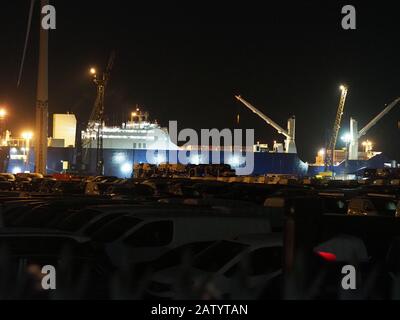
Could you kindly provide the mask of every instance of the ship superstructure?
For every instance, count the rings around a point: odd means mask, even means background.
[[[111,149],[130,150],[134,149],[149,150],[175,150],[179,148],[171,140],[167,128],[162,127],[155,121],[151,122],[149,119],[149,114],[138,109],[131,114],[131,119],[120,126],[106,126],[104,123],[101,132],[103,143],[103,149]],[[95,123],[94,125],[90,126],[84,131],[82,131],[82,140],[86,148],[92,149],[97,147],[98,132],[99,123]]]

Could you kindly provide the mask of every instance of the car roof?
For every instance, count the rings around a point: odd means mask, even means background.
[[[49,229],[33,228],[0,228],[0,237],[7,237],[11,236],[24,237],[28,236],[32,237],[50,237],[69,238],[78,242],[87,242],[91,240],[88,237],[76,235],[67,232]]]
[[[259,213],[251,214],[248,212],[236,212],[234,209],[232,213],[216,207],[196,207],[187,205],[165,204],[148,205],[148,204],[141,205],[140,203],[136,205],[110,205],[88,206],[87,209],[97,210],[104,213],[110,212],[127,211],[126,214],[134,216],[153,217],[185,217],[189,216],[204,217],[208,216],[223,217],[253,217],[264,217],[266,216]]]
[[[241,235],[235,238],[233,241],[251,246],[266,246],[264,245],[273,246],[282,246],[283,244],[283,234],[279,232],[270,232],[272,233],[254,234],[249,234]]]

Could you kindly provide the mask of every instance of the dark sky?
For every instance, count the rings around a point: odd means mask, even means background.
[[[57,10],[57,30],[50,32],[50,113],[72,111],[84,122],[93,106],[96,91],[87,71],[92,64],[100,68],[106,65],[109,54],[114,48],[117,52],[106,101],[106,113],[111,121],[121,121],[135,105],[139,104],[149,111],[152,117],[165,126],[169,120],[178,120],[180,127],[201,128],[231,128],[235,126],[236,113],[240,111],[242,128],[254,128],[257,140],[271,144],[273,140],[284,140],[276,132],[234,99],[234,94],[241,94],[285,128],[288,116],[296,115],[298,152],[303,160],[312,161],[315,153],[324,145],[326,131],[332,127],[340,93],[338,88],[341,83],[348,83],[349,93],[344,115],[342,131],[347,130],[350,116],[357,118],[361,127],[400,94],[399,76],[400,68],[399,21],[393,1],[366,2],[316,1],[291,1],[272,4],[268,1],[216,1],[218,5],[203,1],[170,2],[152,1],[78,1],[52,0]],[[0,1],[1,22],[0,31],[0,104],[7,104],[10,111],[9,125],[16,136],[25,128],[33,128],[37,63],[38,13],[35,20],[21,86],[17,90],[16,83],[23,46],[30,0]],[[399,107],[368,132],[368,137],[376,143],[378,149],[393,157],[400,158],[397,122],[400,115]],[[357,31],[341,30],[341,7],[346,4],[354,4],[357,10]]]

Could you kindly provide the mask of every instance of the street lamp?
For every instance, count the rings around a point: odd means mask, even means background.
[[[322,165],[325,161],[326,150],[323,148],[319,150],[318,153],[318,159],[319,157],[318,162],[319,160]]]
[[[365,149],[365,152],[368,158],[369,158],[370,155],[372,151],[373,145],[373,143],[369,140],[367,140],[363,142],[362,145]]]
[[[5,108],[0,108],[0,119],[2,119],[2,120],[7,116],[7,112]]]
[[[24,155],[25,157],[25,167],[28,172],[29,170],[29,157],[30,145],[30,141],[33,137],[33,133],[29,131],[27,131],[22,133],[22,137],[25,141]]]
[[[347,144],[351,142],[352,138],[350,133],[347,133],[345,134],[341,137],[342,141],[343,141]]]
[[[7,115],[7,111],[4,107],[0,107],[0,137],[2,141],[5,140],[5,119]]]
[[[345,164],[345,174],[347,174],[348,163],[349,151],[349,145],[351,142],[352,141],[352,137],[350,133],[347,133],[341,137],[342,141],[344,141],[346,143],[346,147]]]

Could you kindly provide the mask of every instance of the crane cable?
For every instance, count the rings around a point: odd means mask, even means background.
[[[23,70],[25,60],[28,44],[31,27],[35,0],[31,0],[31,2],[28,20],[27,26],[27,30],[26,34],[24,47],[21,61],[18,78],[17,83],[17,89],[19,86],[21,81]]]

